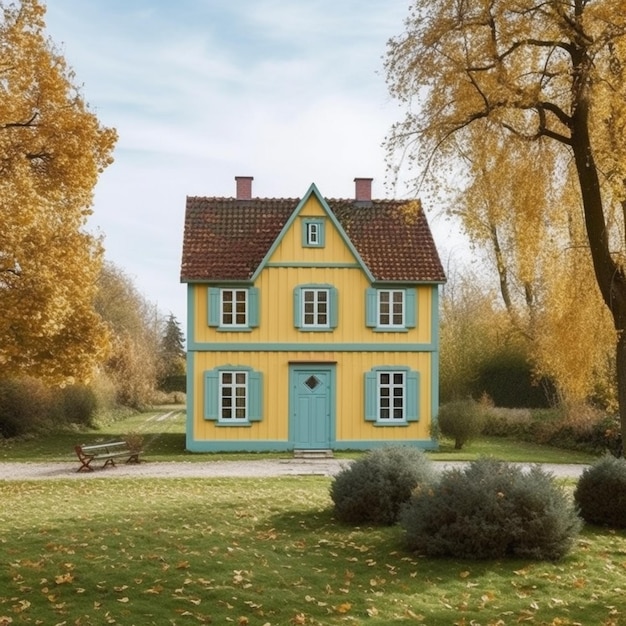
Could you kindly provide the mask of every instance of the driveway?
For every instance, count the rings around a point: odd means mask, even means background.
[[[107,478],[208,478],[229,477],[256,478],[286,476],[305,476],[310,475],[333,476],[350,464],[351,460],[341,459],[317,459],[313,460],[289,458],[271,460],[168,462],[145,461],[139,464],[119,464],[114,467],[97,468],[92,472],[77,472],[78,463],[61,462],[55,463],[35,462],[13,463],[0,463],[0,480],[96,479]],[[558,478],[578,478],[588,465],[543,464],[544,469]],[[451,468],[466,466],[465,462],[455,462],[433,461],[434,466],[441,471]],[[527,468],[530,464],[518,464]]]

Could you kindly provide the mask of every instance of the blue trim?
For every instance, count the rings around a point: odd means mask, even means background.
[[[303,342],[291,343],[275,343],[271,342],[247,343],[231,342],[214,343],[202,342],[189,343],[188,351],[217,352],[327,352],[382,352],[395,353],[418,352],[437,352],[439,347],[430,343],[392,344],[383,342],[362,344],[356,343],[307,343]],[[332,335],[333,329],[320,329]]]
[[[285,235],[290,229],[301,211],[312,195],[315,196],[325,212],[327,217],[334,225],[344,242],[351,252],[370,282],[374,281],[373,275],[359,254],[327,203],[320,193],[315,183],[312,183],[306,193],[302,198],[285,224],[283,228],[252,276],[250,281],[254,282],[260,274],[275,251],[282,241]]]
[[[203,382],[204,410],[203,415],[205,420],[216,422],[216,425],[231,427],[249,426],[253,422],[263,421],[263,377],[262,373],[249,366],[243,365],[234,365],[226,364],[204,371]],[[247,408],[247,416],[245,420],[222,421],[219,410],[221,387],[219,378],[220,372],[243,372],[247,372],[246,392],[248,401]]]
[[[253,440],[241,440],[235,441],[213,440],[209,441],[188,439],[187,446],[187,451],[197,453],[224,452],[291,452],[294,448],[290,442],[279,440],[267,440],[263,441]],[[338,451],[365,451],[378,448],[388,447],[392,445],[401,445],[426,450],[438,450],[438,442],[429,438],[422,440],[347,440],[337,441],[333,443],[332,449]]]
[[[302,247],[307,248],[325,248],[325,219],[318,217],[304,217],[302,220]],[[308,235],[309,231],[309,225],[317,225],[317,243],[310,243]]]
[[[294,435],[295,427],[293,421],[296,417],[295,372],[308,372],[323,371],[329,373],[329,390],[330,394],[328,399],[329,403],[329,447],[333,450],[336,440],[336,364],[321,364],[317,365],[312,363],[299,365],[291,364],[289,366],[288,382],[289,386],[289,404],[288,431],[289,440],[292,450],[295,446]]]
[[[434,425],[437,423],[439,408],[439,379],[440,375],[439,364],[439,334],[440,330],[439,319],[439,287],[435,286],[432,290],[431,305],[431,317],[432,323],[431,334],[432,342],[435,347],[431,354],[431,424]]]
[[[296,268],[335,269],[361,269],[360,265],[356,263],[332,262],[308,262],[294,261],[292,262],[268,262],[265,267],[274,268],[279,268],[292,269]]]
[[[420,389],[420,372],[407,365],[399,365],[389,366],[381,365],[375,366],[365,372],[363,377],[364,393],[364,419],[376,426],[387,427],[407,426],[411,423],[419,421],[420,417],[419,411]],[[399,372],[404,372],[404,395],[405,407],[403,420],[379,419],[379,408],[380,386],[378,373]]]

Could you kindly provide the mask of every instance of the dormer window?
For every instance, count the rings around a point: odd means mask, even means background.
[[[324,241],[325,237],[324,220],[320,218],[305,218],[302,223],[302,243],[304,247],[324,247]]]

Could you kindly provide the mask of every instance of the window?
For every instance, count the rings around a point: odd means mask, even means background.
[[[216,327],[221,330],[250,330],[258,325],[258,289],[253,287],[238,288],[220,288],[210,287],[209,292],[209,299],[208,308],[209,326]]]
[[[325,243],[324,242],[325,237],[324,220],[320,218],[305,218],[302,223],[302,245],[305,247],[324,247]]]
[[[325,289],[302,289],[302,326],[313,326],[328,327],[329,297],[329,292]]]
[[[416,292],[415,288],[397,289],[377,289],[371,288],[366,290],[366,325],[378,331],[404,331],[416,326]]]
[[[404,425],[419,419],[418,395],[419,387],[419,373],[406,367],[387,367],[381,367],[374,368],[365,374],[365,419],[380,425]]]
[[[262,419],[263,402],[262,397],[262,374],[250,368],[241,366],[234,367],[224,366],[205,372],[205,419],[215,421],[221,425],[245,425]]]
[[[405,420],[405,410],[406,406],[405,389],[405,372],[378,372],[378,420]]]
[[[248,373],[244,371],[222,371],[220,375],[219,390],[220,388],[220,403],[219,412],[220,420],[246,420],[248,414],[247,381]]]
[[[294,291],[294,326],[302,330],[325,331],[333,329],[337,326],[337,291],[335,287],[324,285],[308,285],[297,287]]]
[[[404,302],[405,290],[378,290],[378,326],[381,327],[385,326],[404,327],[405,312],[404,311]]]
[[[244,289],[231,290],[223,289],[221,292],[221,326],[247,326],[247,314],[248,310],[247,299],[248,292]]]

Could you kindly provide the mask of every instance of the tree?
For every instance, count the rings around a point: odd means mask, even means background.
[[[583,404],[592,394],[598,399],[597,390],[603,387],[602,399],[606,406],[611,404],[613,385],[605,382],[614,378],[614,371],[607,377],[608,354],[614,350],[615,338],[609,312],[603,306],[585,241],[584,226],[580,204],[571,176],[556,186],[543,173],[552,169],[545,166],[558,155],[539,142],[531,144],[511,136],[507,142],[501,135],[496,142],[482,134],[471,139],[472,153],[459,151],[465,161],[468,182],[460,191],[449,212],[459,218],[472,242],[486,250],[498,280],[501,298],[513,326],[524,343],[537,377],[547,377],[554,383],[561,403],[568,406]],[[533,182],[513,185],[505,183],[513,180]],[[563,176],[571,174],[571,168],[563,167]]]
[[[114,384],[118,403],[129,407],[140,408],[150,403],[156,388],[158,373],[158,356],[162,324],[155,306],[148,302],[137,290],[128,276],[112,263],[105,263],[98,279],[98,290],[95,301],[96,311],[106,323],[111,337],[111,350],[110,355],[104,364],[105,371]]]
[[[102,255],[101,241],[84,230],[92,201],[93,190],[99,175],[112,161],[111,155],[116,138],[115,130],[101,126],[97,118],[89,109],[74,82],[74,75],[44,33],[44,7],[36,0],[23,0],[15,5],[0,1],[0,42],[2,53],[0,69],[0,365],[5,376],[27,373],[53,383],[88,379],[109,348],[106,328],[92,307]]]
[[[165,330],[161,339],[160,354],[162,377],[165,378],[172,376],[181,376],[185,374],[186,368],[186,351],[184,345],[184,337],[178,321],[171,312],[165,324]]]
[[[626,433],[626,275],[624,271],[624,215],[626,208],[626,83],[623,69],[626,62],[626,13],[620,0],[416,0],[405,24],[405,33],[389,42],[386,66],[390,92],[409,106],[405,120],[395,126],[389,139],[390,150],[410,151],[420,169],[441,170],[437,165],[456,163],[459,147],[469,153],[477,136],[514,144],[512,159],[521,147],[539,146],[551,157],[542,160],[542,177],[551,182],[552,189],[568,183],[564,171],[571,166],[576,181],[585,230],[585,242],[591,258],[596,285],[611,315],[617,338],[615,345],[618,397],[622,431]],[[503,187],[517,182],[502,179]]]

